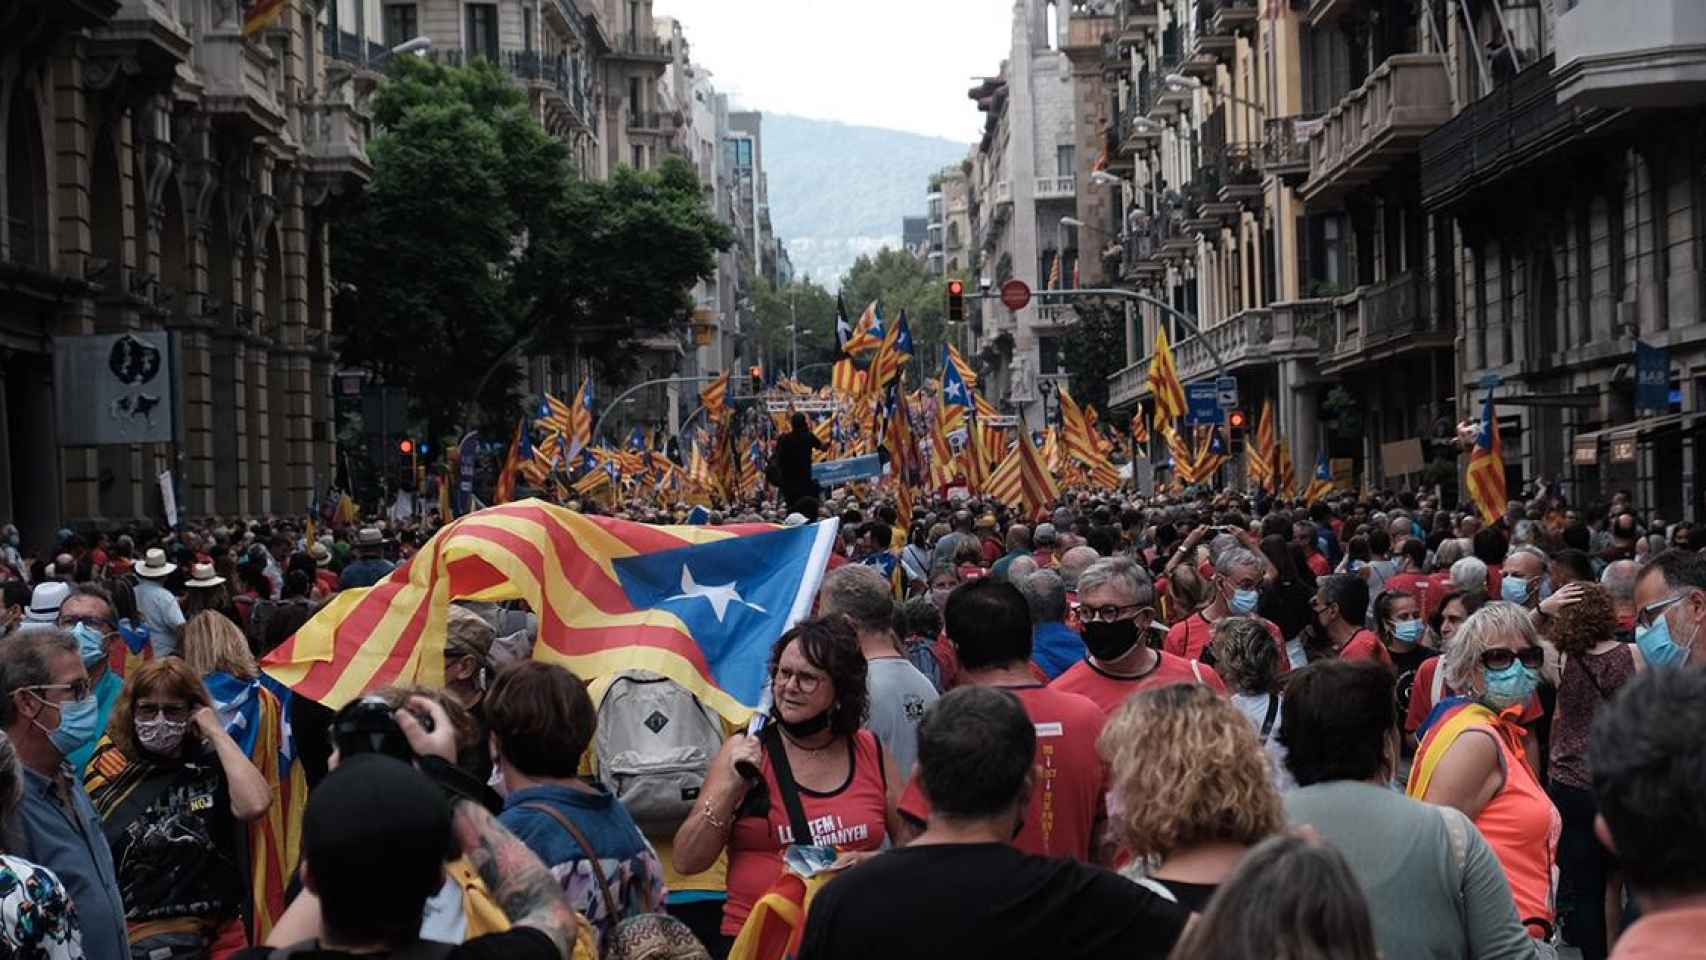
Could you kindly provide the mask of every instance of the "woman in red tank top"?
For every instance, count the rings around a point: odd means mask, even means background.
[[[707,776],[699,809],[678,829],[673,846],[674,866],[685,875],[704,871],[726,848],[728,855],[728,896],[721,932],[732,941],[755,903],[781,874],[785,847],[800,842],[836,847],[848,867],[881,850],[896,824],[895,803],[903,783],[874,735],[860,728],[867,715],[866,664],[853,629],[843,617],[831,617],[801,622],[777,641],[770,660],[773,706],[768,727],[759,739],[739,734],[726,741]],[[774,737],[785,752],[811,838],[794,838],[787,806],[765,740]],[[755,779],[746,779],[736,765],[759,771]]]

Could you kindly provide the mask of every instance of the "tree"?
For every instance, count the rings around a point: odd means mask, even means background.
[[[798,365],[802,368],[830,362],[834,354],[835,297],[831,292],[807,279],[799,280],[779,289],[761,278],[755,291],[754,310],[757,324],[756,351],[770,365],[766,373],[791,371],[791,352],[797,352]],[[815,387],[829,381],[829,369],[822,368],[806,372],[802,379]],[[791,344],[788,328],[797,318],[800,330]]]
[[[341,358],[405,389],[431,436],[443,436],[465,422],[471,406],[491,429],[505,435],[520,404],[513,393],[520,370],[515,358],[575,350],[618,374],[631,359],[626,341],[687,323],[692,304],[689,289],[714,271],[716,250],[727,248],[731,238],[708,210],[695,172],[678,160],[651,174],[619,169],[608,184],[574,180],[566,149],[529,115],[525,96],[500,69],[480,59],[467,68],[450,68],[406,56],[395,60],[374,101],[374,118],[383,131],[369,145],[375,173],[366,191],[347,205],[333,224],[333,275],[346,286],[335,304]]]
[[[874,256],[862,255],[842,278],[840,287],[853,321],[869,302],[877,299],[882,305],[886,322],[897,321],[902,308],[907,312],[915,348],[915,366],[910,375],[914,385],[921,383],[922,378],[939,375],[943,345],[948,335],[946,320],[946,277],[932,276],[924,263],[906,252],[885,247]]]
[[[1108,398],[1107,379],[1125,365],[1126,350],[1124,313],[1118,301],[1098,298],[1077,300],[1074,304],[1078,319],[1060,338],[1063,362],[1070,377],[1070,389],[1074,400],[1080,404],[1092,403],[1105,412]]]

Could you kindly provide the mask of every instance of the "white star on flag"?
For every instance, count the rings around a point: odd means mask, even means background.
[[[698,598],[703,598],[709,602],[719,623],[724,621],[728,605],[732,602],[739,603],[761,613],[768,613],[762,606],[745,601],[735,588],[735,583],[731,582],[720,585],[696,584],[689,568],[684,563],[681,580],[681,593],[667,598],[665,602]]]

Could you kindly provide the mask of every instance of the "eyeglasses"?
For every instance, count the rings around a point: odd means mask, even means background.
[[[190,712],[188,705],[180,703],[137,702],[134,709],[134,714],[137,719],[142,720],[161,718],[174,722],[186,721]]]
[[[1129,605],[1111,605],[1095,606],[1081,605],[1078,609],[1080,620],[1087,622],[1109,622],[1131,618],[1142,611],[1148,608],[1138,604]]]
[[[116,630],[116,624],[107,619],[93,616],[60,617],[56,625],[65,629],[70,629],[78,625],[87,625],[99,628],[105,634]]]
[[[1671,606],[1690,595],[1691,591],[1686,591],[1644,606],[1637,613],[1635,620],[1636,625],[1644,628],[1649,627]]]
[[[780,667],[775,671],[774,684],[778,687],[784,687],[791,683],[802,693],[810,694],[814,692],[825,679],[822,675],[813,673],[795,671]]]
[[[90,695],[91,689],[90,682],[86,679],[81,679],[72,683],[48,684],[38,685],[26,688],[32,691],[61,690],[66,690],[70,692],[70,700],[84,700]]]
[[[1496,671],[1506,669],[1514,662],[1520,661],[1522,665],[1530,669],[1538,669],[1544,664],[1544,650],[1537,646],[1528,646],[1519,651],[1514,651],[1507,648],[1493,648],[1483,651],[1480,658],[1483,666],[1487,669]]]

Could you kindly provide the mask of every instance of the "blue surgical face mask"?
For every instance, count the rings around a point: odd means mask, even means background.
[[[1229,609],[1234,613],[1241,616],[1249,615],[1256,610],[1259,599],[1259,591],[1252,589],[1237,589],[1229,600]]]
[[[99,710],[96,697],[92,694],[82,699],[54,704],[60,710],[60,721],[56,728],[48,731],[38,720],[31,721],[44,731],[62,756],[67,756],[90,742],[99,732]]]
[[[1503,600],[1521,605],[1526,604],[1529,592],[1528,582],[1524,579],[1507,574],[1501,581],[1500,593]]]
[[[1686,662],[1694,642],[1692,634],[1686,646],[1677,644],[1672,638],[1668,622],[1668,610],[1646,628],[1637,626],[1635,632],[1635,642],[1648,663],[1658,667],[1679,666]],[[1698,632],[1697,624],[1694,633]]]
[[[1400,641],[1407,644],[1416,644],[1421,640],[1425,627],[1420,618],[1397,622],[1393,628],[1393,635]]]
[[[108,654],[106,649],[105,636],[93,626],[87,623],[76,623],[69,632],[78,642],[81,659],[87,668],[107,658]]]
[[[1539,673],[1514,660],[1509,666],[1501,670],[1485,670],[1486,692],[1485,698],[1487,705],[1498,712],[1515,705],[1525,703],[1534,695],[1539,683]]]

